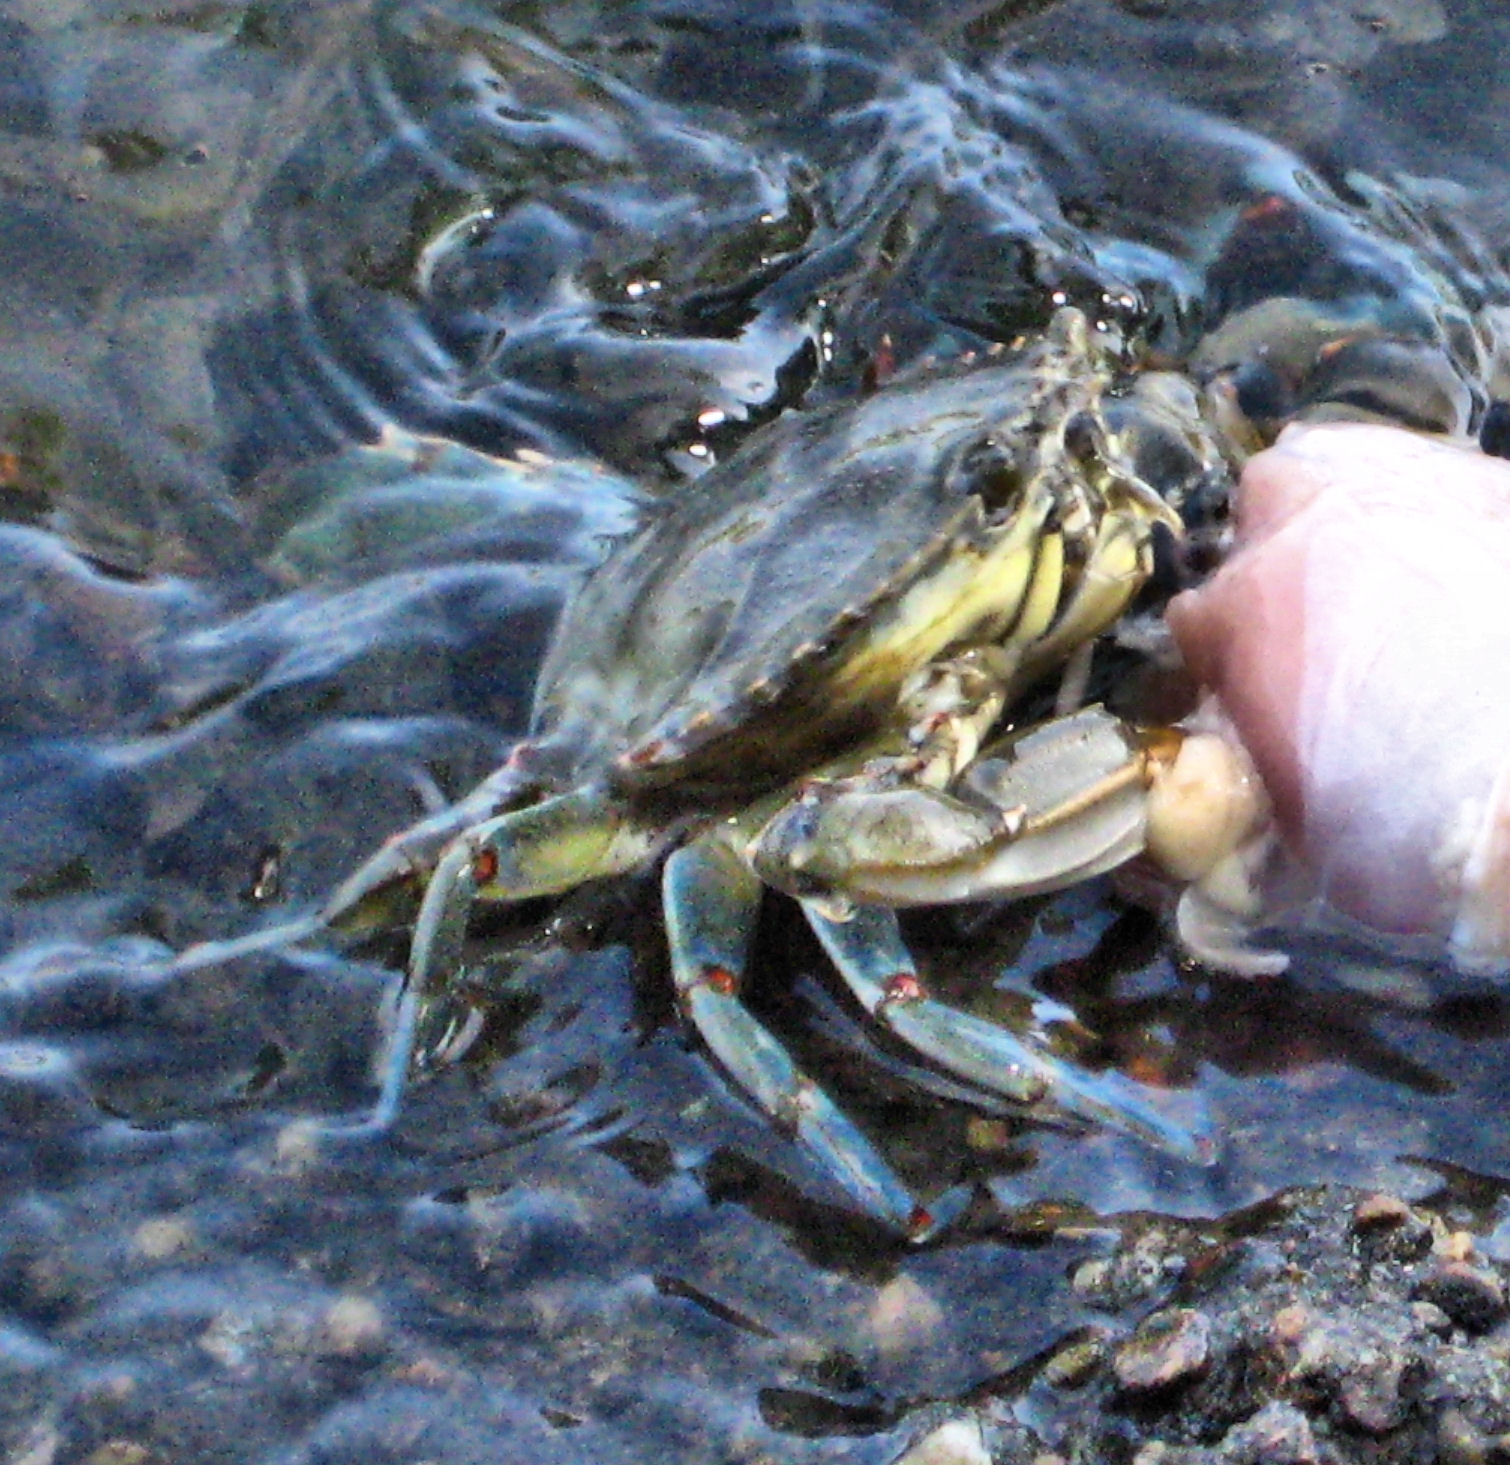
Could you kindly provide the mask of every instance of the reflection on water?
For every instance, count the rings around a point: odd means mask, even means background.
[[[821,957],[790,914],[774,908],[762,931],[758,1009],[923,1186],[974,1176],[992,1200],[935,1249],[909,1253],[847,1215],[819,1173],[726,1089],[671,1012],[649,885],[632,882],[499,924],[496,1003],[477,1054],[414,1094],[392,1138],[336,1141],[307,1122],[363,1110],[395,951],[294,950],[173,974],[163,954],[305,909],[386,835],[466,790],[524,730],[532,678],[562,598],[648,496],[694,492],[698,470],[789,405],[841,398],[922,356],[953,357],[1041,325],[1056,294],[1130,321],[1164,354],[1240,350],[1251,307],[1303,296],[1329,331],[1379,327],[1444,362],[1470,422],[1499,382],[1508,21],[1471,0],[1310,3],[869,5],[364,3],[52,7],[0,3],[5,354],[0,359],[0,811],[0,1144],[7,1162],[0,1240],[0,1428],[13,1458],[79,1460],[108,1445],[176,1459],[890,1460],[924,1405],[982,1389],[1085,1318],[1062,1278],[1097,1235],[1053,1226],[1129,1209],[1215,1215],[1302,1179],[1428,1189],[1441,1168],[1510,1174],[1510,1135],[1492,1124],[1510,1061],[1505,1003],[1493,988],[1318,941],[1263,988],[1177,969],[1155,925],[1098,887],[1045,904],[920,916],[908,929],[943,987],[1003,1011],[1029,987],[1101,1035],[1096,1059],[1164,1080],[1223,1127],[1219,1165],[1185,1168],[1114,1136],[1021,1126],[882,1051],[828,985]],[[524,454],[506,473],[479,455]]]

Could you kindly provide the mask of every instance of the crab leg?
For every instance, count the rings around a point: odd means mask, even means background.
[[[809,1148],[864,1210],[917,1241],[926,1240],[958,1215],[969,1201],[969,1187],[955,1186],[929,1208],[915,1198],[865,1136],[812,1080],[800,1071],[785,1048],[740,1003],[748,949],[760,901],[761,884],[727,841],[714,833],[674,853],[665,866],[663,888],[667,931],[676,991],[685,1016],[727,1072],[767,1115]]]
[[[562,893],[590,879],[620,873],[639,866],[654,849],[658,836],[629,821],[591,789],[568,794],[488,819],[453,838],[436,864],[415,920],[408,969],[380,1067],[380,1097],[370,1124],[381,1128],[394,1116],[412,1070],[434,1066],[468,1029],[472,1017],[444,990],[432,992],[432,978],[440,973],[448,990],[465,972],[464,947],[469,918],[477,901],[513,902]]]
[[[1046,1105],[1075,1116],[1123,1130],[1154,1147],[1188,1162],[1209,1163],[1212,1157],[1211,1137],[1174,1123],[1149,1103],[1144,1089],[1114,1072],[1095,1075],[1029,1044],[1002,1027],[930,997],[902,937],[894,910],[878,906],[858,907],[848,919],[835,920],[814,902],[802,901],[807,919],[854,996],[871,1016],[919,1054],[966,1081],[1023,1105]]]
[[[357,939],[386,928],[390,914],[395,925],[409,921],[418,899],[418,890],[447,848],[467,830],[499,816],[528,788],[528,780],[511,760],[462,798],[390,839],[336,888],[319,914],[319,924]],[[392,911],[396,904],[405,907],[400,911]]]
[[[338,885],[322,906],[281,923],[229,939],[195,943],[171,959],[169,971],[187,973],[250,955],[296,946],[325,934],[354,943],[410,921],[420,900],[419,889],[448,845],[469,828],[497,815],[528,787],[528,780],[510,761],[460,800],[394,836]]]

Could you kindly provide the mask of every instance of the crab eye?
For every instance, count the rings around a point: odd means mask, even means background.
[[[996,515],[1015,506],[1021,496],[1023,473],[1016,456],[1007,445],[994,438],[984,438],[969,447],[960,463],[961,483],[964,490],[980,499],[989,513]]]
[[[1105,432],[1102,422],[1091,412],[1083,409],[1072,414],[1064,423],[1062,438],[1067,455],[1085,466],[1105,456]]]
[[[1251,360],[1232,368],[1230,378],[1238,409],[1248,421],[1259,424],[1279,423],[1297,410],[1293,390],[1278,370],[1266,360]]]
[[[1479,439],[1481,450],[1488,455],[1503,458],[1510,458],[1510,402],[1495,400],[1488,405],[1480,429]]]
[[[1154,422],[1145,431],[1129,434],[1131,441],[1123,446],[1129,447],[1134,469],[1138,475],[1178,508],[1205,480],[1209,471],[1186,437]]]

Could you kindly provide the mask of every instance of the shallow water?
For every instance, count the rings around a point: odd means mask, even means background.
[[[1040,325],[1056,292],[1101,311],[1136,311],[1155,346],[1177,356],[1246,304],[1293,293],[1440,345],[1491,393],[1494,307],[1502,303],[1509,25],[1489,3],[1118,4],[496,4],[4,4],[0,352],[0,911],[1,1433],[10,1459],[277,1459],[888,1461],[938,1402],[1012,1392],[1012,1368],[1086,1320],[1064,1277],[1125,1210],[1215,1216],[1297,1182],[1335,1179],[1420,1193],[1457,1174],[1510,1176],[1510,1130],[1494,1122],[1510,1069],[1510,1008],[1496,987],[1319,940],[1300,943],[1292,973],[1259,986],[1180,970],[1155,925],[1099,885],[1050,902],[918,917],[908,930],[946,988],[1034,987],[1103,1035],[1100,1058],[1169,1083],[1171,1107],[1209,1111],[1225,1138],[1215,1167],[1184,1167],[1123,1140],[988,1117],[872,1046],[792,914],[774,907],[762,931],[757,1006],[925,1189],[968,1173],[985,1193],[967,1224],[918,1252],[851,1218],[822,1175],[734,1096],[674,1020],[649,883],[628,882],[502,926],[497,1002],[481,1049],[410,1097],[395,1135],[339,1138],[320,1125],[364,1112],[396,952],[296,950],[175,972],[170,953],[305,909],[386,835],[469,788],[524,731],[534,673],[562,598],[647,495],[694,492],[697,472],[787,405],[852,396],[882,360],[954,356]],[[573,462],[501,473],[479,455],[525,449]]]

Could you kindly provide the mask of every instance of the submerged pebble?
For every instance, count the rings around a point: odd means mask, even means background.
[[[1205,1371],[1210,1362],[1211,1326],[1209,1319],[1199,1310],[1190,1308],[1173,1308],[1153,1313],[1141,1323],[1131,1338],[1115,1351],[1112,1368],[1118,1385],[1124,1390],[1134,1392],[1156,1391],[1191,1381]]]
[[[960,1419],[946,1422],[922,1437],[897,1459],[896,1465],[991,1465],[991,1458],[986,1448],[979,1425],[971,1420]]]

